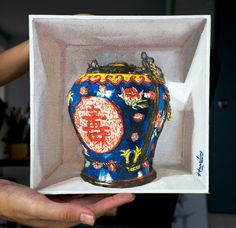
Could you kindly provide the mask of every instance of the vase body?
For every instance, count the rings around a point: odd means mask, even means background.
[[[167,101],[166,87],[151,77],[143,70],[134,70],[133,65],[129,65],[124,63],[112,63],[95,70],[90,70],[85,74],[78,77],[71,89],[68,96],[68,101],[69,113],[73,124],[79,139],[82,145],[84,158],[84,165],[81,176],[84,180],[93,184],[108,187],[129,187],[142,185],[151,181],[156,177],[156,173],[153,167],[153,158],[158,137],[162,129],[166,118],[167,110]]]

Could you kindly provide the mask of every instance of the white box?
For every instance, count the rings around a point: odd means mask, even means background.
[[[72,16],[30,15],[29,19],[30,23],[30,49],[31,125],[31,187],[45,194],[102,193],[118,193],[122,192],[145,193],[208,193],[208,168],[209,112],[209,68],[210,46],[210,16],[203,15],[197,16]],[[67,94],[76,78],[81,74],[86,72],[88,62],[96,58],[101,65],[121,61],[141,65],[140,55],[141,51],[146,51],[148,55],[154,58],[157,64],[162,70],[166,78],[171,97],[172,115],[172,120],[166,124],[157,144],[154,162],[154,167],[157,172],[157,178],[150,183],[142,186],[129,188],[108,188],[91,185],[80,178],[80,174],[83,158],[78,139],[69,117],[67,103]]]

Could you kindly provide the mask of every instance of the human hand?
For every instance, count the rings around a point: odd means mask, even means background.
[[[81,223],[86,224],[93,225],[96,219],[112,209],[134,200],[134,195],[130,194],[102,195],[68,195],[46,196],[25,186],[5,180],[0,180],[0,218],[7,220],[13,221],[30,226],[37,227],[49,227],[51,228],[56,227],[58,228],[74,226]]]

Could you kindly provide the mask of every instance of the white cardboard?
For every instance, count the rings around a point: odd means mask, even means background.
[[[30,15],[29,19],[30,23],[30,56],[31,120],[31,187],[45,194],[111,193],[127,192],[140,193],[208,193],[208,175],[209,103],[209,67],[210,45],[210,16],[203,15],[199,16],[65,16],[43,15]],[[154,57],[158,65],[164,72],[171,97],[172,115],[172,120],[166,123],[158,142],[154,162],[154,167],[157,172],[157,178],[150,183],[142,186],[122,189],[118,188],[107,188],[95,186],[83,181],[79,176],[83,159],[77,137],[70,120],[67,107],[67,94],[73,83],[78,76],[86,71],[88,62],[96,58],[101,65],[117,61],[124,61],[141,66],[140,51],[146,51],[148,55]],[[203,161],[199,163],[200,155],[203,155]],[[198,171],[201,164],[204,171]]]

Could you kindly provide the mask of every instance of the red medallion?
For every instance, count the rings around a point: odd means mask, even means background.
[[[80,103],[75,107],[74,120],[77,130],[77,131],[86,145],[93,151],[97,153],[105,153],[109,152],[115,148],[119,143],[124,132],[124,129],[121,115],[119,109],[111,102],[105,98],[102,98],[93,96],[91,97],[82,97]]]

